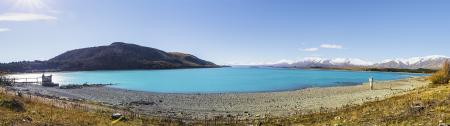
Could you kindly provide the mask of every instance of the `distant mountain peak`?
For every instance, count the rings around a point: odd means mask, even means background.
[[[123,45],[127,45],[131,43],[119,42],[114,42],[110,44],[110,46]]]
[[[296,61],[284,60],[275,63],[262,65],[264,66],[285,67],[301,67],[299,68],[306,67],[304,68],[311,67],[336,67],[359,66],[377,67],[388,68],[410,68],[414,69],[421,68],[436,69],[440,67],[440,66],[445,60],[450,59],[449,57],[442,55],[431,55],[429,56],[420,57],[404,58],[390,59],[384,60],[380,62],[372,62],[356,58],[329,58],[311,57],[307,57],[301,60]]]
[[[433,60],[445,59],[449,59],[449,57],[442,55],[431,55],[427,56],[421,57],[403,58],[391,59],[384,60],[381,62],[379,63],[384,63],[393,62],[405,64],[409,65],[419,63],[424,61]]]
[[[373,63],[371,62],[356,58],[328,58],[312,57],[308,57],[300,61],[308,61],[320,63],[324,63],[327,62],[334,65],[340,65],[344,64],[351,65],[363,66],[368,65],[372,65]]]
[[[429,55],[431,56],[418,57],[406,58],[388,59],[374,65],[374,66],[378,67],[387,68],[414,68],[412,69],[422,68],[435,69],[440,68],[442,63],[446,60],[450,59],[450,57],[449,57],[442,55]]]
[[[273,64],[266,64],[269,66],[291,67],[325,67],[344,66],[364,66],[371,65],[374,63],[366,61],[365,61],[361,59],[353,58],[331,58],[311,57],[306,57],[302,59],[297,61],[296,61],[285,60],[279,61]]]

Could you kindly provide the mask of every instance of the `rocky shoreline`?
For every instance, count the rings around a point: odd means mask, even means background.
[[[267,117],[284,117],[296,114],[300,114],[328,110],[332,110],[347,105],[354,105],[361,104],[365,102],[379,100],[408,92],[408,91],[425,86],[428,84],[424,77],[416,77],[398,80],[388,81],[379,81],[375,83],[375,90],[370,90],[367,84],[351,86],[312,88],[290,91],[247,93],[223,93],[201,94],[203,93],[189,94],[159,93],[136,91],[114,88],[106,86],[88,86],[80,88],[68,89],[61,89],[57,87],[44,87],[36,85],[26,84],[15,85],[12,89],[26,93],[43,95],[66,99],[84,100],[96,102],[106,106],[130,110],[145,115],[191,120],[199,120],[221,118],[231,118],[239,120],[254,119],[259,119]]]

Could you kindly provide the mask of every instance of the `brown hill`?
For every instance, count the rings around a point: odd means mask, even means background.
[[[136,69],[162,69],[185,68],[219,67],[219,66],[211,62],[200,59],[190,54],[178,53],[169,53],[153,48],[120,42],[115,42],[110,45],[78,49],[69,51],[55,57],[47,61],[18,62],[3,64],[0,65],[0,70],[14,72],[46,71],[71,71],[94,70],[113,70]]]

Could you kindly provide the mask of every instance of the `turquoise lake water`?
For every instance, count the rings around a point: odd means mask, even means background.
[[[103,83],[114,83],[113,87],[142,91],[172,93],[213,93],[236,92],[252,92],[269,91],[292,90],[311,87],[318,87],[352,85],[360,84],[367,81],[370,76],[377,80],[392,80],[406,78],[413,76],[424,76],[424,74],[394,73],[386,72],[367,72],[349,71],[327,70],[290,69],[266,68],[204,68],[202,69],[184,69],[162,70],[137,70],[115,71],[90,71],[46,73],[54,75],[54,82],[62,84]],[[42,74],[20,74],[11,76],[18,77],[38,77]]]

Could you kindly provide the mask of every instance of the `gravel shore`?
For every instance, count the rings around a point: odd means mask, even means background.
[[[203,120],[202,119],[210,119],[220,117],[232,117],[238,119],[254,119],[263,118],[268,116],[275,117],[282,117],[297,114],[333,109],[348,105],[360,104],[369,101],[379,100],[404,93],[413,89],[427,85],[429,83],[422,77],[404,79],[389,81],[381,81],[375,82],[375,89],[371,90],[367,84],[352,86],[327,87],[319,88],[310,88],[292,91],[269,92],[251,93],[225,93],[203,94],[182,94],[156,93],[136,91],[107,87],[86,87],[79,89],[60,89],[56,87],[52,88],[29,84],[17,85],[16,87],[31,93],[39,93],[37,94],[74,99],[83,99],[85,100],[99,102],[105,105],[125,108],[129,108],[133,111],[148,115],[175,118]]]

